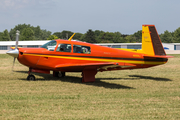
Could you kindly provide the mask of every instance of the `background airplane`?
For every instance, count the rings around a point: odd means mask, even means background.
[[[82,72],[82,82],[91,82],[95,81],[95,75],[99,72],[115,70],[133,69],[153,67],[158,65],[165,64],[171,56],[167,56],[164,50],[160,39],[156,29],[154,25],[142,25],[142,50],[126,49],[118,49],[101,46],[84,42],[76,41],[71,40],[74,34],[71,36],[69,40],[53,40],[43,45],[39,48],[18,48],[18,38],[19,34],[17,31],[16,38],[16,44],[15,49],[6,53],[14,57],[13,67],[16,57],[20,63],[30,68],[29,69],[27,80],[35,80],[35,76],[31,74],[33,72],[50,74],[50,71],[53,71],[53,77],[64,77],[66,72]]]

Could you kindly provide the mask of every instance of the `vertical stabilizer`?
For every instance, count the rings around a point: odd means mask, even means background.
[[[166,54],[163,47],[160,39],[156,29],[154,25],[143,25],[142,28],[142,51],[147,54],[150,55],[166,55]]]

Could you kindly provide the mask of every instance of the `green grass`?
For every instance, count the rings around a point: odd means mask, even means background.
[[[98,73],[96,76],[96,81],[93,83],[81,83],[81,73],[67,73],[67,77],[59,79],[51,77],[53,75],[41,74],[35,74],[37,81],[28,81],[26,80],[28,68],[22,65],[17,61],[15,62],[14,71],[13,73],[11,69],[12,68],[13,58],[7,55],[2,54],[0,57],[0,119],[54,119],[79,119],[128,119],[167,119],[180,119],[180,55],[172,55],[175,57],[170,59],[167,64],[146,69],[115,71]]]

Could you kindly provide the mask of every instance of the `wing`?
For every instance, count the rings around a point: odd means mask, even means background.
[[[129,67],[133,67],[136,65],[125,63],[116,63],[110,62],[112,63],[86,63],[70,64],[60,64],[55,66],[56,69],[59,69],[69,71],[81,71],[86,68],[87,69],[96,69],[100,71],[116,70]]]

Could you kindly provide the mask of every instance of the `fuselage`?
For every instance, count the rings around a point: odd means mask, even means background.
[[[145,53],[140,53],[122,50],[97,45],[84,42],[75,41],[61,40],[55,40],[44,45],[40,48],[19,48],[19,54],[18,59],[20,63],[31,68],[39,69],[43,69],[57,71],[74,72],[78,72],[82,71],[86,67],[83,65],[90,64],[101,64],[112,63],[115,65],[113,66],[109,66],[109,69],[99,68],[100,71],[117,70],[128,69],[145,68],[154,66],[166,63],[168,59],[166,58],[160,58],[144,57]],[[63,68],[62,66],[70,65],[74,65],[76,64],[80,66],[65,67]],[[124,68],[122,66],[130,66],[128,67],[124,67]],[[117,67],[117,66],[121,66],[121,67]],[[60,66],[62,67],[57,67]]]

